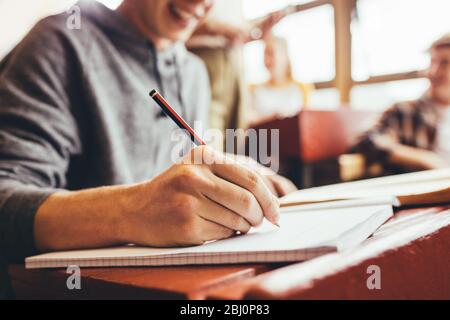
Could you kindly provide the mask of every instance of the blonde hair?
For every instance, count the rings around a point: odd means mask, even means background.
[[[294,81],[292,73],[292,65],[291,60],[289,54],[289,46],[287,40],[284,38],[273,35],[270,35],[265,41],[266,45],[271,42],[276,46],[277,46],[282,49],[283,53],[285,56],[287,63],[285,73],[285,75],[289,80]]]

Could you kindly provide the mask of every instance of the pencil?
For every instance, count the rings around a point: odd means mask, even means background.
[[[162,96],[158,91],[154,89],[150,92],[150,96],[160,107],[164,113],[168,116],[176,123],[179,128],[183,129],[188,132],[192,141],[198,146],[203,145],[207,145],[192,128],[169,104]],[[279,227],[279,224],[271,221],[275,225]]]
[[[185,130],[189,135],[192,141],[198,146],[203,145],[207,145],[194,130],[169,104],[162,96],[158,91],[154,89],[150,93],[150,97],[159,105],[163,112],[175,122],[179,128]]]

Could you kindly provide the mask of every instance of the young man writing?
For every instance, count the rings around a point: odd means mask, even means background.
[[[204,147],[196,148],[207,162],[197,165],[170,162],[174,142],[170,141],[170,132],[176,127],[170,119],[162,117],[147,95],[150,88],[157,88],[187,121],[206,120],[210,97],[206,70],[199,60],[187,52],[183,44],[211,7],[212,2],[207,0],[125,0],[116,12],[94,2],[81,2],[81,30],[71,30],[66,27],[66,15],[58,15],[43,20],[2,63],[0,71],[0,252],[9,259],[19,260],[38,251],[47,251],[99,247],[127,243],[152,246],[171,246],[200,244],[206,241],[229,237],[237,231],[246,232],[265,217],[275,223],[278,218],[278,202],[269,190],[277,190],[281,195],[293,189],[289,182],[276,175],[264,178],[251,169],[230,160],[225,164],[219,164],[224,156]]]

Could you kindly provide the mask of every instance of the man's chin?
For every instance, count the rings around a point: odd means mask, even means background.
[[[450,102],[450,86],[444,86],[437,88],[433,88],[430,90],[430,94],[435,100],[445,102],[445,103]]]
[[[188,30],[190,31],[175,32],[168,34],[167,37],[169,39],[173,42],[183,42],[183,43],[187,42],[193,33],[193,30]]]

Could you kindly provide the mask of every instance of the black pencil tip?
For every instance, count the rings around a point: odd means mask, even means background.
[[[152,97],[158,92],[156,91],[158,90],[155,89],[151,90],[149,94],[150,96],[150,97],[154,98]]]

